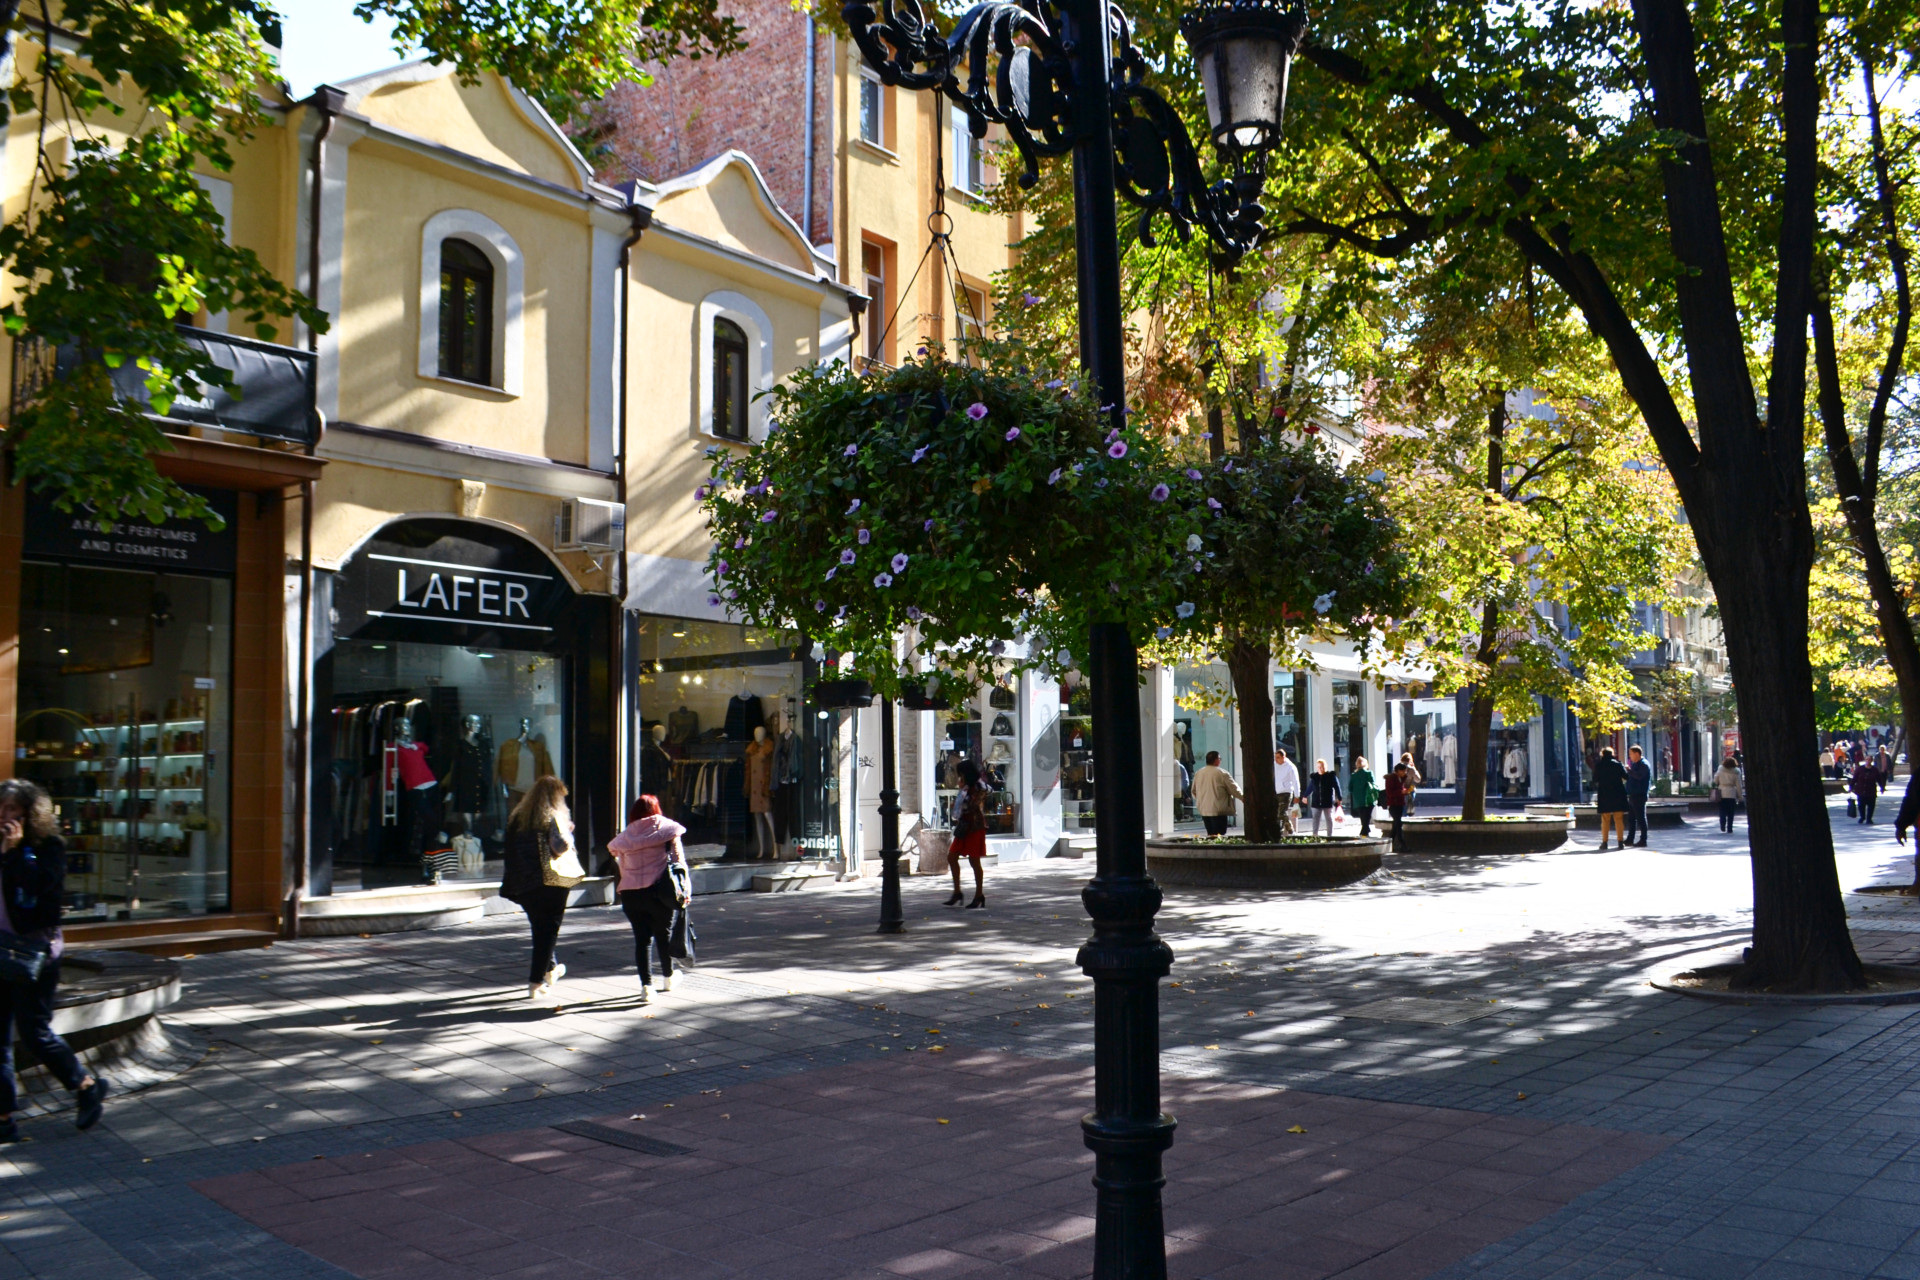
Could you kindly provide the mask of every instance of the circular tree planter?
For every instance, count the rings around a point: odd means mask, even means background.
[[[1684,828],[1687,815],[1693,811],[1693,800],[1685,798],[1670,797],[1649,799],[1646,814],[1648,828]],[[1590,804],[1575,805],[1528,805],[1526,811],[1529,816],[1562,815],[1570,810],[1574,818],[1574,826],[1580,830],[1599,830],[1599,819],[1597,806]],[[1712,802],[1715,806],[1712,812],[1717,813],[1717,802]]]
[[[1146,850],[1149,871],[1161,884],[1178,887],[1241,889],[1290,889],[1335,887],[1354,883],[1379,869],[1390,844],[1383,838],[1336,837],[1328,839],[1297,840],[1273,844],[1215,843],[1188,839],[1149,841]]]
[[[1451,818],[1406,818],[1402,820],[1403,853],[1418,854],[1492,856],[1534,853],[1555,849],[1566,841],[1574,824],[1562,809],[1557,815],[1531,814],[1472,822]]]

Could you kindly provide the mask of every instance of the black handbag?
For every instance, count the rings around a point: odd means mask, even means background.
[[[50,944],[37,939],[25,938],[10,932],[0,931],[0,982],[16,986],[31,986],[39,981],[50,958]]]
[[[696,961],[697,934],[691,921],[689,908],[677,907],[674,912],[669,931],[669,951],[674,958],[690,965]]]

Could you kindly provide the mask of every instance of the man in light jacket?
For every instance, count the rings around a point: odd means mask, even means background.
[[[1297,766],[1289,759],[1284,749],[1277,749],[1274,756],[1275,786],[1283,835],[1295,834],[1295,821],[1297,814],[1297,803],[1301,795],[1301,780]]]
[[[1217,750],[1206,753],[1204,766],[1194,774],[1192,790],[1197,810],[1201,817],[1208,837],[1225,836],[1232,819],[1234,801],[1245,797],[1232,775],[1219,766],[1220,754]]]

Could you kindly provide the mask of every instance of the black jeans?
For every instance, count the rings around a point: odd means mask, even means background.
[[[1353,816],[1357,818],[1360,824],[1360,833],[1363,838],[1371,834],[1371,826],[1373,811],[1373,805],[1354,805],[1353,810]]]
[[[1722,797],[1719,802],[1719,817],[1720,829],[1724,832],[1732,832],[1734,825],[1734,819],[1738,802],[1736,799]]]
[[[1865,794],[1858,797],[1862,823],[1869,823],[1873,821],[1877,797],[1875,793],[1871,790]]]
[[[16,1039],[25,1044],[42,1064],[70,1090],[77,1089],[86,1075],[73,1050],[50,1028],[60,965],[51,959],[44,967],[38,981],[29,987],[0,983],[0,1061],[0,1114],[10,1114],[17,1108],[16,1071],[13,1054]]]
[[[1402,822],[1409,806],[1403,805],[1389,805],[1388,810],[1392,820],[1390,835],[1392,849],[1397,852],[1403,850],[1404,836]]]
[[[1627,801],[1626,840],[1630,843],[1634,842],[1637,836],[1642,842],[1647,838],[1647,827],[1646,810],[1648,801],[1646,797],[1635,797],[1630,795]]]
[[[555,963],[557,938],[567,904],[568,888],[543,885],[524,906],[530,925],[532,944],[532,958],[529,983],[541,983]]]
[[[1202,820],[1206,833],[1210,837],[1218,837],[1223,836],[1227,833],[1231,819],[1230,813],[1220,815],[1202,815]]]
[[[653,943],[662,976],[671,978],[673,971],[669,932],[676,903],[671,874],[663,874],[655,884],[645,889],[620,891],[620,903],[634,933],[636,968],[643,984],[651,985],[651,972],[648,955],[649,942]]]

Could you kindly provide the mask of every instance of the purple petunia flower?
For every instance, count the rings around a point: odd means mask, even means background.
[[[929,518],[923,523],[923,532],[930,532],[933,530],[935,522],[933,519]]]
[[[966,408],[966,415],[975,422],[987,417],[988,410],[984,403],[976,402]]]
[[[839,565],[829,567],[825,577],[826,580],[831,580],[836,576]]]
[[[1222,510],[1223,505],[1217,499],[1210,497],[1205,500],[1208,507],[1216,511]]]
[[[1170,495],[1170,488],[1165,483],[1157,483],[1149,492],[1150,499],[1155,502],[1165,502]]]
[[[873,582],[874,587],[883,589],[891,586],[893,581],[892,575],[885,572],[881,572],[874,577]]]
[[[853,498],[849,507],[844,514],[850,515],[856,513],[860,508],[862,504],[862,500],[858,498]]]
[[[922,612],[918,607],[910,606],[905,610],[907,618],[911,621],[919,621],[923,616]]]
[[[1117,427],[1110,430],[1106,438],[1107,442],[1112,442],[1120,437],[1121,432]],[[1104,412],[1112,406],[1107,406],[1103,411]]]
[[[711,491],[711,487],[704,484],[696,488],[694,495],[697,501],[705,500],[708,495]]]
[[[709,607],[719,607],[721,603],[720,597],[717,595],[710,594],[708,598],[708,603]]]
[[[1189,468],[1185,473],[1188,478],[1192,480],[1198,481],[1202,479],[1202,473],[1197,469]]]
[[[909,562],[909,557],[904,553],[898,553],[892,559],[890,563],[893,572],[897,574],[904,572]]]
[[[1164,640],[1170,637],[1172,632],[1170,627],[1162,626],[1156,629],[1155,634],[1156,638]]]
[[[844,549],[840,554],[840,564],[851,564],[855,562],[856,558],[856,552],[851,549]]]
[[[826,604],[824,600],[816,600],[815,608],[817,612],[825,612]]]
[[[1063,473],[1063,469],[1059,468],[1055,468],[1048,477],[1047,484],[1052,485],[1057,484]]]
[[[911,462],[917,464],[926,454],[929,450],[931,446],[923,446],[915,450],[911,458]]]
[[[870,542],[871,534],[868,528],[862,527],[857,534],[857,540],[860,545],[866,545]]]
[[[1175,612],[1180,619],[1186,619],[1192,617],[1196,610],[1196,606],[1190,602],[1184,602],[1176,606]]]
[[[1030,307],[1038,304],[1042,301],[1041,297],[1030,292],[1023,292],[1021,299],[1023,305]]]
[[[1063,380],[1057,378],[1048,381],[1045,385],[1045,389],[1060,389],[1064,384]]]
[[[747,542],[743,535],[742,537],[737,537],[734,546],[735,549],[740,549],[746,546]]]
[[[849,443],[843,452],[843,457],[852,457],[856,456],[858,452],[858,448],[857,444]]]
[[[729,571],[730,565],[726,560],[720,560],[717,565],[716,576],[723,576]]]
[[[777,510],[770,510],[762,514],[760,518],[761,523],[771,523],[775,521],[778,514]]]
[[[1210,440],[1214,437],[1212,432],[1203,432],[1199,434],[1199,438],[1205,440]]]
[[[1009,442],[1017,441],[1021,436],[1021,429],[1017,427],[1013,427],[1008,430],[1005,435],[1005,440]]]
[[[1107,487],[1109,481],[1105,478],[1101,478],[1095,481],[1096,487],[1103,488]]]
[[[1125,458],[1128,452],[1128,447],[1125,442],[1116,440],[1107,449],[1108,456],[1115,459]]]
[[[1006,647],[1005,642],[1000,640],[994,640],[990,646],[990,653],[995,656],[999,656],[1005,653]]]

